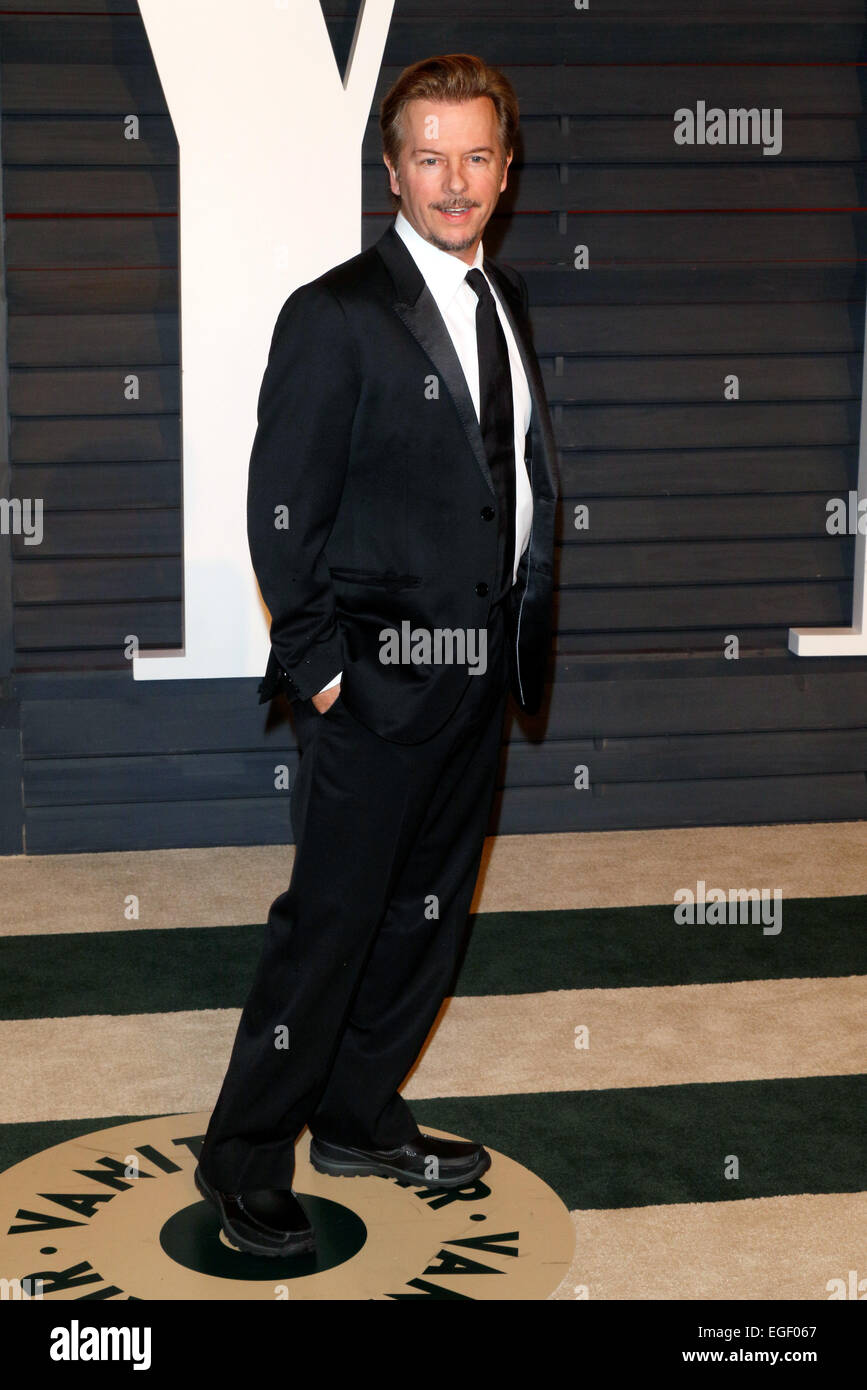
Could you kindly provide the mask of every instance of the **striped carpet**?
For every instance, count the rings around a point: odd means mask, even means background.
[[[568,1204],[576,1227],[576,1258],[554,1299],[827,1299],[829,1281],[867,1273],[863,1234],[867,1226],[865,1011],[867,988],[867,825],[860,823],[507,837],[488,842],[467,953],[456,985],[404,1090],[420,1124],[485,1141],[537,1173]],[[0,859],[0,1046],[5,1081],[0,1106],[0,1170],[67,1138],[135,1118],[209,1109],[216,1097],[259,948],[268,904],[286,885],[292,849],[268,847]],[[702,882],[710,887],[781,889],[781,930],[771,934],[756,922],[680,925],[674,918],[674,893]]]

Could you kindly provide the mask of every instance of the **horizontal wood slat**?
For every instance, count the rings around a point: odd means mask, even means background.
[[[63,650],[73,645],[87,645],[122,654],[131,636],[136,637],[143,648],[181,647],[183,632],[181,601],[163,602],[144,594],[125,604],[110,602],[89,605],[69,603],[19,608],[16,613],[15,628],[16,645],[22,650],[37,651]]]
[[[533,319],[537,349],[546,354],[671,354],[718,355],[723,352],[782,353],[861,352],[864,339],[864,303],[839,302],[824,304],[690,304],[612,307],[571,303],[556,307],[535,307]]]
[[[796,179],[789,168],[766,161],[760,165],[719,163],[714,167],[678,164],[654,168],[630,167],[628,179],[618,166],[525,165],[510,181],[500,200],[501,215],[515,204],[527,210],[588,209],[629,212],[742,209],[746,211],[829,206],[837,209],[860,208],[864,162],[798,165]],[[178,171],[164,168],[26,169],[14,166],[7,170],[5,184],[7,216],[86,213],[177,213]],[[363,170],[362,183],[364,206],[370,211],[390,211],[391,205],[385,168]]]
[[[704,582],[753,583],[772,580],[851,579],[853,543],[830,537],[824,540],[770,541],[764,539],[748,541],[681,541],[676,546],[655,540],[649,543],[607,545],[582,542],[561,547],[557,572],[561,586],[626,586],[644,583],[648,585],[680,583],[689,586]]]
[[[21,463],[162,460],[180,457],[180,420],[176,414],[135,416],[107,416],[65,419],[13,420],[11,434],[11,453],[13,465]]]
[[[725,625],[736,635],[739,627],[778,625],[785,626],[846,626],[851,622],[852,584],[827,581],[808,583],[803,581],[791,584],[699,585],[689,588],[671,587],[563,590],[558,596],[557,625],[562,630],[575,631],[598,630],[610,633],[622,629],[654,632],[670,628]]]
[[[744,403],[830,399],[860,402],[861,354],[838,354],[793,358],[787,356],[706,358],[621,358],[563,357],[558,367],[554,359],[542,358],[542,372],[549,404],[587,404],[615,401],[638,403],[722,402],[725,377],[736,374]],[[10,375],[9,396],[11,413],[17,417],[64,416],[103,414],[135,415],[160,413],[179,410],[180,379],[177,368],[139,368],[133,363],[124,368],[13,370]],[[125,379],[130,372],[139,378],[139,400],[125,399]]]
[[[861,353],[814,356],[758,356],[627,358],[562,357],[559,363],[548,358],[542,360],[542,373],[549,404],[589,404],[611,401],[680,403],[690,401],[722,403],[727,376],[736,375],[742,403],[781,401],[860,400],[862,361]],[[54,401],[53,383],[44,372],[38,388],[31,391],[34,399]],[[86,400],[95,383],[81,374],[79,394]],[[14,375],[11,382],[12,401],[16,403],[19,384]],[[116,373],[110,382],[114,391],[118,377]]]
[[[683,655],[718,654],[726,650],[732,636],[729,623],[701,628],[688,626],[667,631],[631,631],[618,630],[607,632],[555,632],[553,643],[556,654],[604,655],[612,661],[629,655],[642,660],[663,654]],[[779,624],[775,626],[740,627],[737,632],[740,655],[751,655],[768,650],[786,650],[789,628]],[[83,664],[73,659],[63,667],[83,669]]]
[[[680,265],[684,273],[694,265],[724,263],[738,265],[836,261],[852,263],[867,252],[867,214],[861,211],[768,212],[736,213],[724,210],[692,213],[604,214],[585,210],[572,213],[527,211],[521,201],[508,216],[495,213],[486,230],[486,238],[503,260],[520,265],[532,262],[556,264],[573,263],[575,244],[589,246],[592,265],[639,265],[651,270],[655,265]],[[384,214],[367,214],[362,216],[362,245],[369,246],[382,234],[390,218]]]
[[[610,660],[619,660],[625,656],[643,660],[651,656],[717,654],[725,650],[731,636],[730,623],[706,627],[680,627],[670,631],[624,630],[597,632],[553,631],[552,650],[559,654],[591,655]],[[124,669],[127,664],[112,641],[112,646],[92,647],[85,645],[56,649],[18,649],[16,653],[17,670],[24,674],[67,673],[114,673]],[[778,624],[774,626],[740,627],[737,632],[741,656],[754,655],[769,650],[786,650],[789,625]]]
[[[642,447],[756,447],[789,443],[796,445],[831,445],[858,442],[860,402],[848,401],[831,403],[791,402],[767,404],[743,400],[701,405],[676,404],[659,406],[642,403],[631,405],[563,407],[557,421],[559,438],[563,447],[634,449]]]
[[[627,587],[642,583],[668,585],[678,583],[689,587],[708,582],[749,583],[819,579],[852,579],[852,541],[829,538],[822,540],[776,541],[680,541],[676,546],[661,542],[610,545],[585,542],[561,547],[556,573],[561,587]],[[19,604],[71,603],[142,599],[179,598],[181,573],[177,556],[140,558],[126,555],[120,560],[92,556],[41,563],[38,556],[20,559],[13,569],[14,599]]]
[[[737,661],[726,660],[721,649],[713,655],[557,656],[546,702],[539,716],[514,722],[511,737],[552,739],[669,736],[672,732],[671,700],[677,700],[678,735],[859,728],[867,702],[867,659],[839,659],[831,665],[819,659],[801,659],[777,651],[752,654]],[[20,699],[26,757],[80,757],[210,751],[259,747],[263,734],[281,744],[289,735],[287,708],[281,700],[262,708],[255,701],[258,677],[228,681],[135,682],[128,670],[102,674],[21,673],[14,678],[14,696]]]
[[[520,67],[492,56],[519,92],[523,116],[638,115],[670,118],[674,110],[703,98],[708,106],[737,107],[758,104],[781,108],[789,115],[856,116],[864,113],[865,105],[854,55],[849,65],[803,66],[803,62],[762,68],[760,74],[736,67],[693,65],[674,67],[643,62],[640,83],[629,63],[563,63],[561,51],[556,62]],[[2,69],[4,114],[114,114],[166,115],[166,107],[159,80],[151,63],[121,64],[90,62],[12,62],[7,54]],[[381,70],[372,105],[374,110],[406,64],[386,61]],[[479,46],[489,54],[491,31],[486,29]],[[419,36],[416,40],[409,62],[417,58]]]
[[[571,162],[585,166],[613,163],[687,163],[707,164],[767,162],[760,145],[719,146],[713,145],[675,146],[673,139],[674,121],[671,115],[602,115],[563,120],[559,117],[523,115],[515,161],[524,164]],[[133,141],[125,138],[122,120],[116,115],[46,119],[36,115],[9,115],[4,132],[5,161],[8,167],[78,165],[177,166],[178,144],[169,115],[151,115]],[[867,126],[864,115],[807,113],[786,120],[783,150],[774,159],[779,163],[824,161],[831,149],[837,161],[859,161],[863,156]],[[364,133],[361,157],[365,166],[378,172],[382,169],[382,144],[378,118],[371,116]]]
[[[9,408],[14,417],[67,416],[105,414],[130,415],[176,413],[180,410],[180,374],[177,367],[159,368],[141,367],[129,362],[125,367],[82,370],[23,370],[10,373]],[[138,400],[126,398],[126,377],[134,374],[138,379]]]
[[[177,268],[107,269],[20,271],[11,273],[9,279],[9,307],[12,314],[28,313],[45,314],[58,313],[84,315],[145,312],[155,314],[172,313],[178,301],[179,283]]]
[[[688,494],[719,496],[727,494],[820,492],[825,496],[842,495],[857,482],[857,445],[827,448],[771,447],[759,449],[690,449],[674,452],[666,449],[622,451],[560,450],[561,490],[565,498],[585,500],[599,496],[649,496],[672,497]]]
[[[121,558],[88,557],[83,559],[55,560],[48,564],[20,561],[13,568],[14,601],[19,605],[91,603],[97,604],[109,601],[148,602],[169,599],[179,603],[182,594],[183,568],[179,556],[141,558],[125,555]]]
[[[738,542],[748,539],[794,536],[828,537],[826,499],[824,494],[790,495],[783,504],[776,497],[763,495],[748,496],[624,498],[597,497],[591,504],[583,503],[579,492],[574,505],[588,505],[587,529],[576,530],[573,500],[565,494],[560,508],[561,538],[580,547],[583,541],[627,542],[639,539],[661,541],[728,539]]]
[[[65,557],[77,554],[92,557],[107,557],[180,553],[182,531],[178,511],[153,508],[137,510],[44,512],[44,535],[40,545],[28,545],[24,535],[12,537],[14,558],[25,560],[31,557],[41,563],[49,556]]]
[[[808,733],[707,735],[703,737],[548,741],[541,744],[503,744],[497,785],[511,788],[560,787],[579,796],[599,786],[719,777],[806,776],[849,771],[853,755],[867,763],[867,729]],[[289,748],[93,759],[32,759],[25,766],[25,791],[27,808],[125,803],[133,790],[137,802],[223,801],[240,797],[286,800],[297,773],[298,755],[295,745]],[[576,768],[586,768],[590,787],[577,791],[575,787]]]
[[[497,795],[488,833],[515,834],[618,829],[626,825],[637,828],[677,827],[695,825],[740,825],[864,819],[867,814],[867,790],[862,774],[829,775],[637,784],[604,788],[604,794],[584,796],[559,788],[514,788]],[[216,845],[280,844],[292,842],[288,800],[239,798],[215,802],[126,803],[120,815],[117,807],[85,806],[33,809],[26,814],[27,845],[30,853],[82,852],[96,843],[109,851]]]
[[[812,22],[820,25],[827,16],[826,10],[804,8],[803,0],[730,0],[723,11],[717,0],[618,0],[617,6],[607,11],[609,18],[626,24],[638,18],[673,23],[698,20],[741,25],[750,20]],[[17,0],[15,14],[46,14],[53,15],[69,12],[91,15],[110,15],[114,13],[129,13],[129,0]],[[466,0],[396,0],[393,23],[447,19],[456,23],[466,16]],[[339,21],[355,20],[361,0],[322,0],[322,10],[330,32]],[[863,20],[862,0],[833,0],[833,16],[838,22]],[[510,0],[474,0],[473,11],[479,18],[498,19],[508,12]],[[534,17],[545,19],[563,17],[563,0],[532,0]]]
[[[494,256],[518,265],[572,266],[576,243],[589,246],[592,268],[625,269],[633,264],[647,272],[668,265],[680,268],[682,275],[704,265],[719,271],[720,265],[739,266],[744,274],[753,266],[797,268],[798,264],[841,263],[852,266],[867,253],[867,216],[864,212],[766,213],[735,214],[725,209],[691,214],[667,213],[616,215],[527,211],[521,203],[507,215],[494,214],[486,229],[485,244]],[[176,267],[178,256],[178,225],[174,213],[169,216],[133,216],[110,218],[18,218],[7,222],[7,263],[12,269],[58,265],[77,269],[153,265]],[[386,228],[391,216],[370,213],[362,217],[362,247],[372,245]],[[583,271],[575,279],[592,279]]]
[[[829,536],[827,528],[828,514],[824,495],[792,494],[783,507],[773,495],[664,498],[595,498],[592,503],[574,503],[588,506],[588,525],[577,531],[571,499],[565,499],[560,508],[560,538],[575,546],[603,542],[707,540],[810,536],[818,538]],[[150,507],[135,510],[123,509],[53,511],[47,507],[43,513],[44,532],[40,545],[29,544],[26,535],[12,536],[15,559],[41,561],[50,556],[176,553],[179,536],[177,510]],[[149,537],[153,548],[147,550]]]
[[[553,52],[586,63],[645,61],[699,62],[714,56],[717,61],[760,62],[771,52],[779,63],[798,59],[806,51],[812,51],[828,62],[855,62],[859,56],[860,23],[852,18],[825,15],[821,26],[815,17],[792,16],[785,24],[763,23],[751,15],[748,23],[716,22],[709,15],[702,25],[683,23],[673,26],[646,19],[640,11],[609,18],[593,9],[579,16],[561,10],[540,25],[538,18],[514,13],[502,4],[494,22],[464,7],[462,15],[447,15],[430,8],[424,17],[434,51],[446,51],[457,23],[464,52],[484,52],[489,63],[507,64],[517,52],[528,63],[548,63]],[[132,15],[113,15],[110,21],[83,16],[3,17],[2,38],[10,63],[144,63],[149,51],[141,19]],[[406,65],[418,57],[418,26],[398,10],[387,39],[386,62]],[[330,26],[333,40],[341,55],[349,51],[355,19],[334,19]],[[275,24],[275,43],[292,44],[291,9],[274,17],[284,23],[283,33]]]
[[[644,271],[631,267],[599,267],[589,276],[559,267],[523,266],[536,320],[544,309],[570,302],[575,313],[583,313],[593,304],[615,321],[621,308],[635,305],[672,307],[704,302],[710,306],[732,300],[770,310],[780,304],[821,302],[830,306],[845,303],[853,314],[863,301],[867,276],[864,266],[756,267],[739,271],[738,267],[702,268],[687,273],[672,267],[652,267]],[[95,268],[9,272],[8,303],[11,314],[107,315],[140,312],[168,314],[177,303],[179,280],[175,267]],[[749,344],[749,337],[741,337],[738,346],[743,351]],[[214,334],[222,332],[224,327],[215,317]],[[639,345],[652,352],[652,344]]]
[[[695,584],[687,588],[660,585],[652,587],[561,590],[555,612],[555,626],[564,633],[596,631],[609,634],[625,631],[652,634],[680,628],[720,628],[737,635],[741,628],[796,625],[842,626],[851,622],[851,585],[827,580],[781,584]],[[20,651],[62,651],[76,645],[120,651],[132,633],[144,648],[180,647],[183,631],[180,600],[163,602],[146,593],[125,604],[111,602],[22,605],[17,609],[14,629],[16,645]]]
[[[650,355],[679,354],[718,356],[722,353],[860,353],[863,346],[863,304],[854,303],[738,305],[729,304],[609,306],[569,304],[533,308],[535,347],[542,355]],[[10,365],[107,365],[114,361],[124,366],[161,365],[178,360],[177,316],[119,313],[115,315],[10,315]]]
[[[55,510],[77,510],[126,509],[144,507],[173,508],[181,505],[181,470],[177,458],[166,461],[113,461],[108,467],[103,463],[17,464],[15,471],[15,495],[22,497],[42,497]]]
[[[32,315],[10,314],[8,330],[8,360],[11,367],[118,365],[128,369],[131,362],[138,367],[179,364],[179,323],[177,306],[173,312],[159,315],[144,313]],[[263,370],[267,354],[267,344],[264,350]]]

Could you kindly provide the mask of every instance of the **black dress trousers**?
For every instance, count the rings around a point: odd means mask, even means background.
[[[487,628],[487,668],[471,677],[455,711],[437,735],[412,746],[386,741],[352,716],[340,697],[321,715],[309,701],[294,704],[301,760],[290,800],[297,852],[289,886],[270,906],[262,953],[200,1156],[203,1174],[215,1187],[229,1191],[291,1186],[294,1174],[294,1144],[305,1123],[316,1138],[371,1149],[391,1149],[418,1135],[418,1128],[398,1088],[415,1061],[447,992],[463,941],[495,789],[508,680],[506,644],[509,604],[492,607]]]

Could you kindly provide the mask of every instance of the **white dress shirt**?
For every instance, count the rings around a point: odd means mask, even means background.
[[[472,267],[451,253],[441,250],[420,236],[399,210],[393,225],[412,256],[428,287],[442,316],[463,370],[477,416],[480,421],[479,371],[476,326],[477,296],[465,279],[469,269],[476,268],[484,272],[482,242],[478,246]],[[531,400],[528,384],[517,345],[494,286],[486,275],[507,345],[512,386],[515,441],[515,460],[516,504],[513,582],[516,578],[520,560],[529,541],[533,513],[532,493],[524,458],[525,437],[530,426]],[[342,676],[342,671],[322,689],[327,690],[338,684]]]

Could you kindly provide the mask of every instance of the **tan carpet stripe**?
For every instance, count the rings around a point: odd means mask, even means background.
[[[524,995],[457,997],[446,1002],[434,1034],[403,1091],[407,1099],[716,1082],[858,1073],[865,1070],[863,1020],[867,998],[867,976],[829,979],[793,979],[622,990],[557,991]],[[192,1111],[211,1107],[218,1092],[240,1013],[235,1009],[0,1022],[0,1053],[6,1061],[0,1123],[63,1119],[77,1116]],[[575,1027],[589,1028],[589,1049],[575,1048]]]
[[[452,998],[432,1042],[403,1090],[405,1098],[567,1090],[592,1090],[857,1073],[867,1070],[864,1029],[867,1012],[867,976],[829,979],[793,979],[650,988],[570,990],[521,995]],[[588,1048],[576,1048],[576,1027],[587,1027]]]
[[[481,912],[648,905],[673,901],[673,890],[702,878],[709,884],[780,887],[786,897],[833,896],[867,894],[867,822],[855,822],[495,837],[488,840],[474,910]],[[294,851],[285,845],[0,858],[0,899],[3,909],[0,933],[25,934],[225,925],[263,922],[270,901],[286,888]],[[141,905],[138,922],[124,916],[126,895],[135,893]]]
[[[852,1270],[860,1280],[867,1277],[863,1234],[867,1228],[867,1193],[787,1196],[712,1203],[682,1204],[573,1212],[577,1233],[576,1254],[569,1272],[551,1298],[556,1300],[577,1299],[576,1288],[586,1288],[590,1300],[829,1300],[828,1282],[841,1279],[848,1290]],[[713,1305],[696,1309],[695,1326],[715,1326]],[[684,1348],[732,1345],[694,1339],[684,1343]],[[775,1326],[793,1319],[774,1313]],[[749,1315],[748,1322],[761,1323],[763,1318]],[[792,1344],[780,1341],[782,1350]]]

